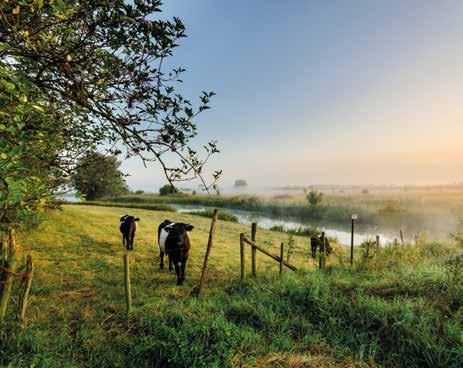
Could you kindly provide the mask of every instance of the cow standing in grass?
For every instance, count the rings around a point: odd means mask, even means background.
[[[312,258],[316,259],[316,253],[318,247],[320,251],[320,252],[324,252],[324,246],[322,242],[322,237],[315,236],[310,238],[311,248],[311,254]],[[325,236],[325,244],[327,252],[327,255],[331,255],[332,249],[327,238]]]
[[[124,215],[124,216],[120,218],[120,231],[122,234],[123,240],[123,244],[127,250],[133,250],[134,239],[137,227],[137,223],[140,219],[133,216],[128,215]]]
[[[160,250],[160,268],[164,269],[164,256],[166,253],[169,258],[169,269],[171,270],[173,264],[177,277],[177,285],[182,285],[185,280],[185,270],[191,244],[188,234],[189,231],[193,230],[193,226],[188,224],[180,223],[174,223],[168,220],[166,220],[158,226],[158,242]]]

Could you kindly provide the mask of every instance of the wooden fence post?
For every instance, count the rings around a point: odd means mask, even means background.
[[[24,275],[25,280],[24,287],[20,299],[19,303],[18,318],[21,323],[25,323],[25,315],[28,302],[29,294],[31,287],[33,276],[33,265],[32,256],[28,254],[26,264],[25,277]]]
[[[280,264],[279,268],[280,276],[282,276],[284,271],[284,243],[281,243],[280,250]]]
[[[354,238],[355,224],[355,220],[353,215],[351,222],[351,242],[350,259],[350,265],[353,266],[354,252]]]
[[[243,237],[243,242],[248,244],[251,246],[253,245],[256,249],[274,260],[279,263],[281,262],[281,258],[279,255],[275,255],[262,248],[256,244],[252,242],[244,236]],[[283,256],[283,265],[292,270],[296,272],[297,268],[290,264],[285,261]]]
[[[402,229],[400,229],[400,233],[401,245],[403,246],[405,245],[404,236]]]
[[[321,237],[321,244],[319,254],[320,258],[319,259],[319,269],[321,269],[325,267],[326,246],[325,241],[325,232],[322,232]]]
[[[256,277],[256,255],[257,251],[255,247],[253,246],[251,247],[252,265],[252,276],[255,277]],[[255,244],[256,240],[257,224],[258,223],[252,223],[251,234],[251,239]]]
[[[14,277],[13,273],[15,268],[16,260],[15,254],[16,252],[16,234],[14,229],[10,228],[8,234],[8,261],[5,263],[3,271],[5,276],[3,281],[4,285],[0,301],[0,321],[4,320],[6,313],[9,300],[12,288],[13,279]]]
[[[123,257],[124,263],[124,279],[125,283],[126,301],[127,314],[131,313],[132,307],[132,301],[131,286],[130,275],[129,260],[129,256],[128,252],[126,252]]]
[[[241,280],[244,280],[245,278],[245,250],[244,235],[242,232],[240,235],[240,266],[241,276]]]
[[[380,245],[380,236],[378,235],[376,235],[376,245],[379,249]]]
[[[207,275],[208,261],[213,244],[217,219],[218,219],[219,211],[218,209],[215,209],[213,214],[212,219],[209,236],[206,252],[203,265],[202,272],[198,289],[198,295],[200,294],[202,290],[205,283],[206,277]]]

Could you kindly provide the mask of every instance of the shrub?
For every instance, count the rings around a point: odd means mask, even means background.
[[[316,206],[320,204],[322,202],[323,194],[322,192],[312,191],[310,191],[308,195],[306,197],[308,202],[310,206]]]

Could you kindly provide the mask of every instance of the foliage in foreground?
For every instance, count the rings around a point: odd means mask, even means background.
[[[163,67],[181,38],[186,37],[184,24],[176,17],[168,21],[159,15],[162,4],[160,0],[119,1],[22,0],[18,1],[1,1],[0,6],[0,165],[0,225],[19,227],[43,209],[51,195],[68,182],[80,157],[103,146],[115,155],[125,153],[125,157],[138,156],[144,161],[155,161],[160,164],[169,183],[180,179],[202,177],[205,162],[218,151],[215,141],[206,144],[204,158],[191,148],[191,139],[197,135],[196,117],[208,108],[213,92],[201,92],[197,106],[178,92],[175,88],[185,70],[180,67],[165,71]],[[214,172],[213,180],[217,179],[221,172]],[[171,156],[168,165],[165,155]]]

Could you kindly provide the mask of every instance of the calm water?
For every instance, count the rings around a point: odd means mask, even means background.
[[[249,225],[253,222],[256,222],[260,228],[269,229],[274,226],[282,226],[288,230],[307,226],[308,225],[316,226],[323,230],[328,236],[337,238],[341,244],[350,245],[351,241],[351,233],[350,228],[342,229],[340,227],[332,226],[324,226],[317,224],[310,224],[299,222],[296,220],[269,217],[255,212],[230,209],[225,209],[226,212],[231,213],[237,217],[240,223]],[[363,228],[356,229],[354,237],[354,244],[359,245],[364,241],[370,239],[375,239],[376,235],[380,235],[380,242],[384,244],[391,241],[392,238],[377,231],[377,229],[371,227],[367,228],[363,227]],[[186,213],[208,209],[208,207],[196,205],[185,205],[171,204],[179,213]]]

